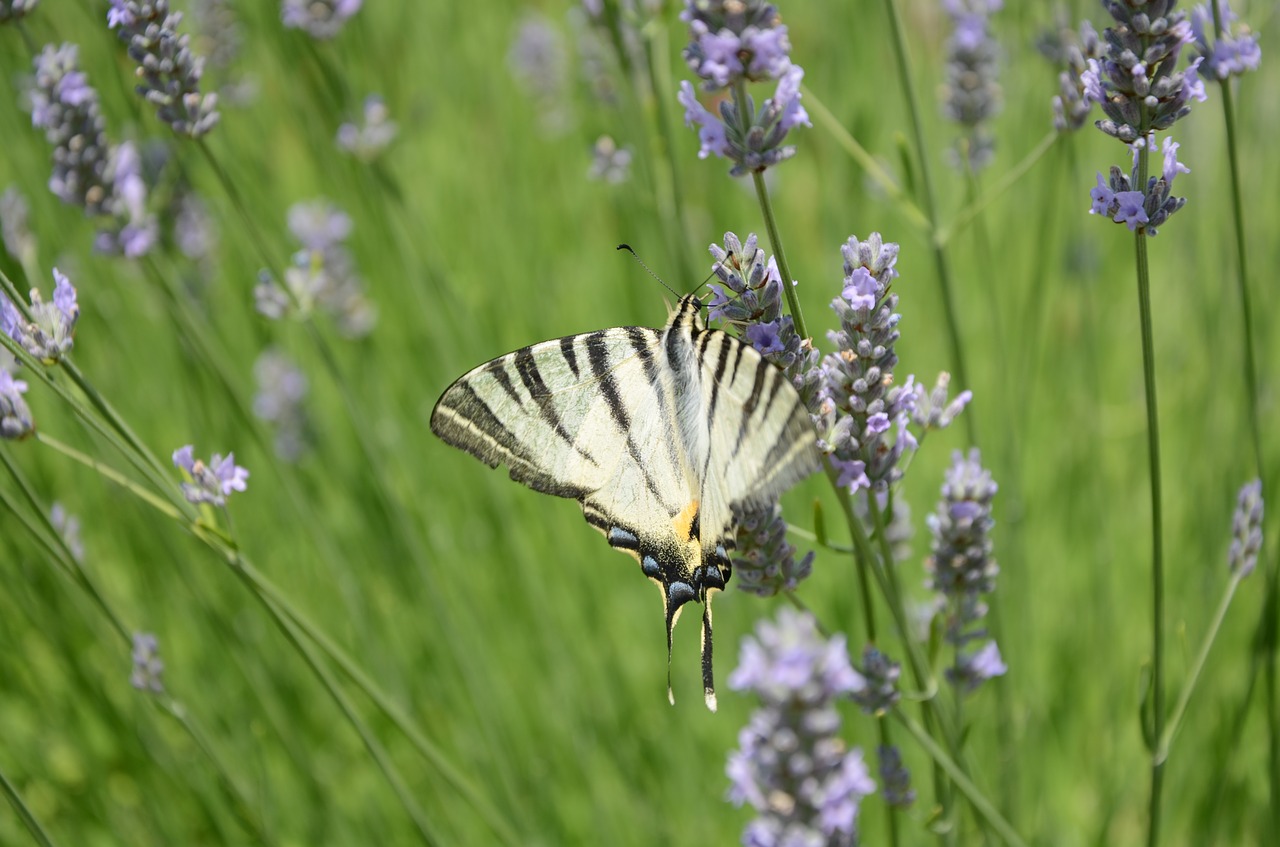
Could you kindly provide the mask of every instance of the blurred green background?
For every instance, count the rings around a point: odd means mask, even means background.
[[[697,690],[697,626],[676,630],[673,708],[665,703],[661,602],[630,560],[609,550],[572,503],[534,494],[434,439],[426,425],[434,400],[455,377],[481,362],[534,341],[620,324],[662,325],[665,292],[614,245],[625,240],[675,289],[690,290],[711,270],[707,244],[764,229],[754,194],[719,160],[701,161],[674,98],[686,33],[671,2],[635,35],[644,65],[621,69],[572,3],[368,4],[329,42],[281,27],[277,3],[230,3],[242,37],[235,60],[206,84],[250,83],[201,149],[175,138],[131,89],[133,64],[105,22],[106,2],[42,3],[19,29],[1,25],[1,182],[28,197],[43,278],[27,280],[11,255],[0,266],[22,288],[48,288],[56,264],[80,290],[74,361],[159,457],[194,441],[197,456],[232,450],[253,476],[229,506],[239,547],[397,705],[441,758],[425,757],[349,678],[321,660],[442,844],[732,844],[750,815],[725,803],[724,760],[754,704],[726,687],[741,636],[780,605],[732,590],[717,605],[719,714],[707,713]],[[995,504],[1000,645],[1010,672],[968,704],[970,764],[978,782],[1031,844],[1133,844],[1144,835],[1149,772],[1137,718],[1143,669],[1151,653],[1146,442],[1132,238],[1125,228],[1086,214],[1095,171],[1129,163],[1122,145],[1090,128],[1060,140],[947,244],[968,362],[978,443],[1002,490]],[[0,518],[0,770],[59,844],[409,844],[416,826],[352,724],[244,581],[180,527],[99,474],[36,442],[0,444],[46,507],[56,500],[81,519],[86,568],[128,628],[158,635],[169,701],[196,731],[129,685],[130,645],[7,508]],[[1225,556],[1236,489],[1256,473],[1249,444],[1224,129],[1218,88],[1174,131],[1190,171],[1174,187],[1189,203],[1149,244],[1165,473],[1169,671],[1176,692],[1226,582]],[[21,106],[34,46],[75,41],[114,140],[162,143],[210,210],[218,242],[199,265],[169,248],[141,263],[93,253],[93,223],[48,193],[50,149]],[[841,243],[877,231],[901,245],[899,373],[928,383],[952,365],[928,238],[819,122],[791,134],[799,154],[767,175],[809,328],[821,346],[841,284]],[[1259,573],[1238,594],[1167,767],[1165,844],[1270,844],[1263,691],[1246,700],[1264,582]],[[919,174],[903,170],[909,125],[882,4],[781,3],[814,118],[819,103],[911,191]],[[1237,89],[1262,421],[1276,418],[1275,268],[1280,264],[1280,159],[1270,153],[1280,124],[1274,9],[1257,1],[1239,9],[1263,41],[1263,66]],[[355,222],[349,244],[380,317],[370,336],[349,341],[328,323],[271,322],[253,310],[259,269],[282,267],[296,246],[285,226],[290,205],[319,197],[339,205]],[[990,189],[1048,134],[1058,71],[1034,46],[1062,20],[1104,22],[1101,7],[1077,2],[1059,19],[1047,4],[1012,4],[993,18],[1004,50],[996,161],[979,179]],[[957,130],[941,118],[937,97],[948,21],[935,2],[901,4],[943,225],[970,202],[965,179],[945,164]],[[286,351],[307,375],[310,448],[296,464],[273,456],[270,429],[252,416],[253,362],[268,345]],[[923,599],[924,523],[953,450],[969,446],[959,425],[927,441],[901,484],[918,532],[901,580]],[[823,550],[799,594],[826,625],[864,643],[850,558]],[[393,147],[371,164],[341,153],[333,136],[377,92],[401,128]],[[128,466],[44,387],[29,379],[38,429],[126,472]],[[560,75],[532,86],[510,56],[530,20],[551,28]],[[627,181],[589,180],[593,142],[604,133],[636,154]],[[907,844],[929,841],[929,760],[904,742],[921,799],[908,814]],[[826,480],[814,477],[784,500],[792,523],[811,530],[813,501],[836,513]],[[849,705],[844,738],[873,752],[873,722]],[[861,816],[865,843],[882,842],[884,806],[869,797]],[[0,813],[0,844],[30,843],[17,815]],[[1277,483],[1274,429],[1264,427],[1269,491]]]

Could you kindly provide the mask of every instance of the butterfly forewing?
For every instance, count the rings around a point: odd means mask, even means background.
[[[586,520],[604,534],[610,545],[635,557],[645,574],[662,588],[670,663],[671,631],[681,606],[691,600],[708,602],[703,618],[703,673],[708,705],[714,709],[709,592],[722,587],[729,574],[725,550],[732,547],[732,508],[768,501],[818,467],[815,435],[797,392],[783,374],[737,338],[702,327],[697,298],[686,296],[662,330],[634,327],[612,328],[533,345],[488,362],[458,379],[438,401],[431,418],[431,429],[447,443],[471,453],[490,466],[507,465],[512,478],[538,491],[579,500]]]

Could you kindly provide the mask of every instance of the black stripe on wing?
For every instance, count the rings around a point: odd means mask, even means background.
[[[628,454],[640,471],[647,488],[657,501],[670,511],[674,511],[662,494],[652,476],[636,442],[631,427],[631,418],[626,409],[618,390],[618,386],[608,359],[609,348],[606,343],[607,331],[603,330],[587,335],[585,344],[592,372],[596,376],[602,397],[614,421],[618,434],[624,437]],[[634,353],[649,352],[648,344],[638,343],[635,338],[628,336]]]

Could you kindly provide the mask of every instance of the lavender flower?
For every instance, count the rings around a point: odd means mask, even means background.
[[[53,502],[50,513],[50,522],[61,537],[71,555],[75,561],[82,562],[84,558],[84,546],[80,536],[80,520],[75,516],[70,514],[60,502]]]
[[[275,349],[267,349],[260,355],[254,365],[254,374],[258,389],[253,402],[254,415],[273,425],[275,430],[275,449],[278,456],[287,461],[296,461],[305,449],[306,416],[302,404],[308,390],[307,378],[288,357]]]
[[[901,670],[900,664],[891,660],[889,656],[871,645],[867,645],[863,652],[862,663],[857,670],[864,682],[863,686],[852,693],[852,698],[862,709],[865,713],[879,717],[891,710],[900,700],[901,696],[898,686]]]
[[[121,254],[128,258],[135,258],[147,254],[158,241],[159,229],[157,218],[147,210],[148,189],[143,176],[142,160],[133,142],[125,142],[112,150],[110,173],[113,186],[112,212],[114,219],[110,226],[99,231],[95,240],[95,249],[102,253]]]
[[[733,101],[722,100],[719,105],[720,117],[716,117],[699,102],[689,81],[682,81],[678,100],[685,108],[685,126],[698,126],[700,143],[699,159],[715,155],[734,162],[729,174],[736,177],[753,172],[760,172],[793,156],[797,148],[783,143],[790,129],[799,125],[812,126],[807,113],[800,104],[799,86],[804,73],[800,66],[792,65],[779,80],[775,95],[765,101],[757,112],[749,94],[745,100],[745,110],[752,115],[747,129],[743,130],[737,107]]]
[[[997,644],[993,641],[988,641],[974,651],[957,650],[956,663],[945,671],[945,677],[962,692],[970,693],[985,681],[1005,674],[1008,669],[1001,657]]]
[[[97,94],[78,67],[78,48],[72,43],[56,47],[47,44],[35,61],[34,86],[30,93],[33,127],[44,129],[47,141],[54,146],[54,163],[49,185],[51,191],[66,203],[84,208],[91,215],[109,215],[113,189],[107,171],[112,148],[105,134],[105,122],[100,113]]]
[[[1093,102],[1100,102],[1103,97],[1100,87],[1093,93],[1099,95],[1097,100],[1086,95],[1085,86],[1081,76],[1089,69],[1089,61],[1098,59],[1100,52],[1100,41],[1096,31],[1087,20],[1080,25],[1078,40],[1072,35],[1063,46],[1062,61],[1066,68],[1059,75],[1059,94],[1053,98],[1053,126],[1059,132],[1075,131],[1083,127],[1090,113]]]
[[[1091,200],[1090,213],[1111,217],[1114,222],[1126,224],[1131,231],[1142,230],[1147,236],[1155,236],[1166,220],[1185,205],[1185,198],[1171,196],[1171,186],[1178,173],[1189,173],[1190,169],[1177,160],[1176,154],[1179,144],[1166,136],[1162,146],[1163,162],[1162,173],[1158,176],[1149,176],[1145,192],[1136,188],[1139,178],[1139,157],[1143,148],[1155,149],[1155,136],[1153,134],[1130,145],[1133,155],[1133,166],[1128,176],[1115,166],[1110,167],[1110,179],[1105,183],[1101,174],[1097,174],[1097,183],[1090,193]]]
[[[164,669],[164,664],[159,657],[158,640],[155,635],[150,633],[137,632],[132,635],[133,644],[132,655],[133,667],[130,678],[131,685],[141,691],[148,691],[155,694],[163,694],[164,688],[161,677]]]
[[[38,3],[38,0],[0,0],[0,23],[4,23],[17,20],[30,13]]]
[[[916,792],[911,788],[910,773],[903,763],[900,752],[896,746],[879,746],[878,751],[879,765],[878,769],[882,782],[885,803],[892,807],[906,808],[912,805],[916,798]]]
[[[849,664],[843,636],[823,639],[812,617],[784,607],[775,623],[761,621],[754,636],[744,638],[739,666],[728,680],[734,690],[755,692],[763,703],[739,735],[739,749],[730,755],[726,770],[731,782],[728,798],[736,805],[749,804],[758,814],[742,834],[745,845],[856,845],[858,805],[861,799],[876,789],[859,749],[848,750],[838,735],[841,720],[834,701],[861,688],[862,680]]]
[[[1264,514],[1261,479],[1254,479],[1242,487],[1238,493],[1237,504],[1232,520],[1232,538],[1228,553],[1229,572],[1241,578],[1250,574],[1255,569],[1262,542],[1262,522]]]
[[[204,61],[191,53],[188,34],[178,35],[177,28],[183,16],[178,12],[170,12],[168,0],[111,0],[107,17],[108,25],[128,47],[129,56],[138,63],[136,92],[157,107],[157,115],[179,135],[195,138],[203,136],[215,126],[219,118],[216,93],[201,95],[199,87]]]
[[[281,17],[284,27],[302,29],[314,38],[327,40],[336,36],[350,18],[358,12],[362,4],[362,0],[282,0]]]
[[[176,245],[187,258],[198,261],[209,258],[218,242],[218,234],[214,227],[212,218],[205,204],[197,194],[189,190],[181,192],[175,204],[173,234]]]
[[[1190,14],[1190,22],[1196,51],[1203,57],[1202,69],[1210,78],[1222,81],[1233,75],[1238,76],[1258,68],[1261,56],[1259,44],[1247,27],[1242,27],[1239,32],[1233,33],[1231,25],[1238,17],[1230,8],[1227,0],[1217,0],[1222,32],[1210,42],[1210,35],[1216,32],[1213,13],[1207,3],[1194,6]]]
[[[791,66],[787,27],[781,23],[775,6],[755,0],[690,0],[679,17],[689,25],[691,40],[683,52],[690,69],[704,81],[704,90],[713,91],[730,86],[739,80],[756,81],[780,78]]]
[[[343,243],[353,229],[351,219],[337,207],[323,201],[295,204],[288,212],[289,227],[303,248],[294,254],[291,266],[285,269],[283,286],[264,273],[254,292],[256,306],[259,312],[273,320],[290,315],[306,320],[318,307],[333,316],[341,333],[354,339],[369,334],[376,322],[376,310],[366,297],[353,259]]]
[[[898,360],[893,348],[898,336],[897,295],[890,292],[899,245],[883,242],[879,233],[872,233],[865,243],[852,236],[842,248],[845,278],[844,295],[831,302],[842,328],[827,335],[840,351],[822,359],[817,419],[819,443],[852,491],[864,486],[880,493],[902,477],[897,464],[904,453],[915,449],[916,440],[907,428],[919,392],[911,378],[903,386],[893,386],[893,370]],[[896,424],[897,432],[891,443],[885,434]],[[856,472],[856,462],[862,463],[862,474]]]
[[[921,391],[915,392],[916,404],[911,413],[911,420],[923,431],[945,429],[964,409],[972,399],[972,392],[968,390],[963,391],[953,400],[949,398],[950,373],[943,372],[939,374],[933,390],[927,393]],[[912,385],[912,379],[908,378],[908,385]]]
[[[817,365],[819,356],[808,339],[801,339],[796,333],[791,317],[781,314],[782,283],[775,261],[759,248],[756,235],[752,233],[744,245],[733,232],[726,232],[723,245],[709,245],[714,261],[713,272],[721,284],[714,284],[709,317],[732,325],[763,357],[784,371],[807,404],[816,400],[819,376]],[[785,541],[786,524],[776,503],[734,512],[734,520],[738,528],[732,562],[743,589],[762,596],[793,590],[810,572],[814,554],[810,553],[797,562],[794,547]]]
[[[678,99],[685,108],[686,126],[698,126],[700,145],[699,158],[714,155],[730,159],[734,164],[730,172],[734,177],[762,171],[794,155],[795,147],[782,144],[791,128],[799,125],[812,126],[800,102],[799,84],[805,72],[789,59],[790,46],[785,25],[781,25],[775,6],[756,0],[689,0],[680,18],[689,24],[691,40],[683,53],[692,71],[703,80],[702,88],[709,93],[732,87],[734,99],[719,102],[719,117],[701,105],[691,83],[682,81]],[[776,93],[757,110],[751,97],[742,93],[739,103],[740,83],[770,80],[778,80]]]
[[[182,490],[187,500],[195,504],[208,503],[215,506],[222,506],[233,492],[246,490],[249,471],[234,463],[234,453],[229,453],[224,459],[220,454],[214,453],[208,464],[193,458],[193,445],[186,445],[174,451],[172,458],[174,465],[187,472],[191,481],[182,483]]]
[[[398,124],[389,118],[389,112],[383,99],[376,95],[371,95],[365,99],[363,107],[363,126],[352,122],[345,122],[339,127],[336,140],[339,148],[366,162],[377,158],[391,143],[398,133]]]
[[[1153,4],[1143,0],[1111,0],[1104,5],[1117,23],[1103,32],[1104,49],[1100,60],[1089,60],[1081,79],[1087,97],[1100,104],[1107,118],[1096,123],[1099,130],[1130,144],[1154,130],[1165,130],[1190,112],[1189,100],[1205,100],[1203,85],[1196,73],[1202,59],[1197,59],[1180,72],[1177,68],[1181,48],[1194,38],[1184,13],[1172,11],[1177,0],[1162,0]]]
[[[568,70],[567,57],[561,34],[547,17],[534,13],[527,13],[522,20],[507,54],[508,65],[515,80],[530,96],[537,106],[543,129],[550,133],[559,133],[569,125]]]
[[[943,90],[945,116],[965,127],[965,137],[955,151],[959,160],[975,171],[989,164],[994,154],[994,139],[984,126],[1000,111],[1001,91],[996,80],[1000,50],[990,30],[989,16],[1001,8],[1003,0],[943,0],[943,8],[952,19],[955,28],[947,43],[946,80]]]
[[[625,146],[621,147],[608,135],[601,135],[592,147],[593,159],[588,172],[588,179],[603,181],[612,184],[621,184],[629,179],[633,154],[630,147]]]
[[[28,224],[29,207],[25,198],[16,187],[10,186],[0,197],[0,231],[5,249],[9,255],[24,265],[35,260],[36,240]]]
[[[72,348],[74,329],[79,313],[75,289],[64,274],[54,267],[53,274],[55,285],[52,304],[44,302],[38,290],[33,288],[30,292],[30,320],[26,319],[4,295],[0,293],[0,330],[15,340],[31,355],[46,365],[57,363]]]
[[[30,410],[22,396],[28,389],[27,382],[20,380],[16,380],[8,370],[0,367],[0,438],[7,440],[21,440],[33,433],[35,428]]]
[[[734,514],[737,530],[736,546],[732,560],[733,573],[738,577],[738,588],[758,596],[769,597],[785,591],[792,591],[810,574],[815,555],[812,550],[798,561],[795,557],[796,548],[786,540],[787,523],[783,520],[781,508],[776,502],[768,505]]]
[[[938,612],[943,618],[943,634],[945,641],[956,649],[956,662],[948,672],[948,678],[961,689],[969,691],[984,679],[1006,672],[994,642],[988,642],[974,652],[965,652],[962,648],[988,634],[978,625],[988,610],[982,598],[994,590],[999,568],[992,554],[993,546],[989,534],[994,522],[991,517],[991,504],[998,487],[981,464],[979,451],[975,448],[967,456],[956,450],[952,466],[947,472],[936,512],[928,517],[927,524],[933,537],[932,553],[924,565],[928,574],[927,586],[941,595],[943,602]]]

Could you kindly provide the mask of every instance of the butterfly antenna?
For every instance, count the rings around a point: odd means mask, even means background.
[[[624,250],[630,253],[635,260],[651,276],[678,299],[683,296],[674,290],[651,269],[647,266],[630,245],[624,243],[617,246],[616,250]]]

